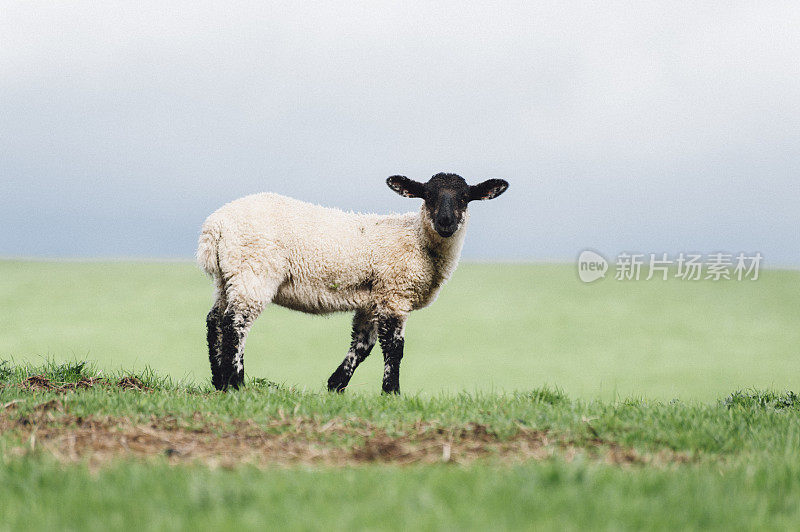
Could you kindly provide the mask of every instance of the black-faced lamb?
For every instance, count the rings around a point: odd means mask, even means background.
[[[250,326],[269,303],[312,314],[354,311],[351,346],[345,358],[328,380],[328,390],[343,392],[358,365],[368,356],[377,339],[384,355],[383,393],[399,393],[399,367],[403,354],[405,322],[409,313],[433,303],[441,287],[456,268],[464,240],[468,202],[496,198],[509,187],[505,180],[491,179],[470,187],[461,176],[441,172],[423,184],[403,176],[388,177],[387,185],[401,196],[425,200],[418,212],[399,215],[358,214],[319,206],[271,193],[254,194],[226,204],[208,217],[202,228],[197,254],[198,263],[215,281],[215,302],[207,317],[207,337],[213,384],[217,389],[238,388],[244,381],[243,351]]]

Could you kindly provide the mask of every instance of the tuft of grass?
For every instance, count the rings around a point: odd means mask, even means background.
[[[0,363],[0,383],[4,383],[11,379],[13,372],[10,361],[2,360]]]
[[[0,361],[0,380],[9,383],[19,383],[32,376],[37,375],[56,383],[75,383],[85,379],[100,377],[101,373],[95,366],[84,360],[74,360],[59,362],[53,359],[47,358],[39,365],[30,363],[15,364],[8,360]]]
[[[552,405],[557,405],[566,402],[568,399],[565,393],[560,388],[544,386],[528,392],[517,392],[516,396],[529,399],[536,403],[542,403]]]
[[[740,390],[732,393],[721,402],[729,409],[736,407],[749,408],[766,408],[783,409],[788,408],[797,409],[800,405],[800,397],[792,391],[788,391],[781,393],[770,391],[748,390],[744,391]]]
[[[98,372],[92,370],[86,361],[76,361],[60,363],[53,361],[49,361],[44,368],[43,374],[50,380],[62,383],[68,383],[77,382],[85,378],[98,377]]]
[[[264,378],[256,377],[248,379],[247,385],[254,388],[259,389],[273,389],[277,390],[285,387],[271,380]]]
[[[158,373],[150,366],[146,366],[142,369],[137,371],[116,371],[111,374],[115,380],[119,380],[127,378],[137,380],[144,388],[152,390],[176,390],[188,387],[193,384],[189,382],[182,382],[174,380],[168,375],[162,375]]]
[[[56,387],[60,385],[69,385],[86,381],[116,385],[123,380],[129,380],[138,383],[142,389],[153,390],[194,392],[199,393],[207,391],[205,387],[199,386],[189,380],[176,380],[169,376],[160,374],[148,365],[137,371],[120,370],[103,372],[90,362],[79,360],[60,362],[47,358],[43,363],[36,365],[27,363],[15,364],[8,360],[0,361],[0,382],[8,384],[21,384],[32,377],[46,381]]]

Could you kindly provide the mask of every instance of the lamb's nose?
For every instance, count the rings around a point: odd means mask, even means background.
[[[437,220],[440,225],[444,227],[448,227],[452,225],[454,220],[452,216],[450,214],[444,213],[438,216]]]

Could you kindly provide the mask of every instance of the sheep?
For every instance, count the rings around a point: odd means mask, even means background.
[[[214,280],[214,304],[207,316],[207,338],[213,385],[217,390],[238,389],[244,382],[244,345],[253,322],[270,302],[311,315],[353,310],[351,349],[326,383],[329,390],[343,393],[356,369],[379,340],[384,358],[382,392],[399,394],[399,367],[403,356],[405,323],[409,312],[431,305],[458,264],[468,218],[467,205],[470,201],[494,199],[508,189],[507,181],[493,178],[471,187],[457,174],[440,173],[423,183],[398,175],[387,178],[388,187],[403,197],[424,199],[419,212],[395,215],[361,214],[323,207],[272,193],[253,194],[228,203],[209,216],[202,227],[197,254],[198,265]]]

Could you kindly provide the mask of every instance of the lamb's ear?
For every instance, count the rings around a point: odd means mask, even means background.
[[[500,179],[490,179],[478,184],[470,186],[470,201],[477,200],[486,200],[493,199],[505,192],[510,185],[507,181]]]
[[[403,197],[416,198],[424,198],[424,184],[421,183],[400,175],[396,175],[387,178],[387,185],[394,191]]]

